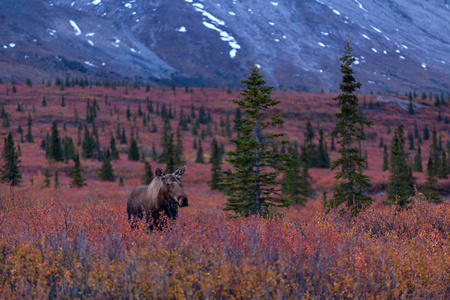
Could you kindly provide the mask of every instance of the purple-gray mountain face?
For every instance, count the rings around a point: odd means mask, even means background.
[[[246,76],[253,63],[262,69],[268,83],[277,87],[310,91],[337,91],[341,79],[338,60],[344,51],[345,41],[349,36],[356,60],[354,67],[357,79],[363,84],[362,91],[399,92],[414,90],[419,91],[446,92],[450,91],[450,0],[346,0],[268,0],[264,1],[246,0],[172,0],[168,1],[148,0],[46,0],[0,0],[0,19],[2,26],[0,33],[0,76],[13,76],[51,79],[56,76],[78,76],[122,78],[144,82],[175,82],[180,85],[239,86],[242,78]]]

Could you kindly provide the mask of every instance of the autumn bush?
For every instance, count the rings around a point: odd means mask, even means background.
[[[206,213],[199,210],[184,214],[165,231],[148,232],[143,224],[136,230],[131,230],[125,212],[125,206],[79,198],[67,199],[63,195],[40,199],[28,196],[25,189],[12,189],[2,186],[0,220],[0,297],[9,299],[54,297],[106,299],[111,298],[179,298],[183,299],[268,298],[364,298],[446,298],[450,296],[450,239],[450,207],[447,203],[435,205],[418,200],[411,209],[400,211],[394,207],[376,205],[356,218],[350,219],[335,215],[324,215],[318,210],[299,210],[297,215],[266,219],[255,217],[234,219],[219,211]]]

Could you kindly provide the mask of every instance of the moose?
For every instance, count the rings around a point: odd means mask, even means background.
[[[149,229],[152,230],[155,228],[162,230],[166,225],[166,219],[175,220],[178,214],[178,207],[188,207],[188,199],[183,189],[179,180],[187,168],[183,166],[171,174],[165,174],[163,170],[157,167],[155,172],[156,176],[149,185],[142,185],[134,188],[130,194],[127,201],[127,211],[129,220],[133,219],[131,226],[136,227],[137,218],[142,219],[146,216],[146,222],[149,223]]]

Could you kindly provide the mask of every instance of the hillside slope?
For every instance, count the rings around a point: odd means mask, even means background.
[[[409,90],[443,92],[449,91],[450,73],[448,66],[450,62],[450,6],[447,0],[435,0],[425,2],[410,0],[366,1],[311,0],[307,1],[231,1],[217,0],[131,1],[71,0],[23,1],[19,4],[9,0],[3,2],[0,19],[6,30],[0,34],[0,42],[5,46],[0,51],[0,59],[5,75],[26,76],[25,65],[50,74],[57,72],[69,74],[80,73],[92,76],[114,76],[143,81],[174,80],[178,85],[195,84],[200,85],[239,86],[239,81],[248,71],[250,65],[254,62],[263,68],[269,82],[277,87],[308,91],[336,91],[339,80],[339,64],[338,57],[342,55],[345,39],[350,36],[357,60],[355,70],[363,86],[363,91],[402,92]],[[24,65],[24,72],[10,66],[12,62]],[[70,62],[59,67],[58,59]],[[50,66],[42,60],[51,61]]]

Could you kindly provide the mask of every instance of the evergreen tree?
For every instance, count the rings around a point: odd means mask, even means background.
[[[101,168],[98,171],[98,175],[100,180],[103,181],[108,181],[112,182],[115,181],[115,177],[112,165],[111,164],[111,154],[108,148],[103,155],[102,164]]]
[[[61,104],[62,107],[65,107],[65,102],[64,95],[62,95]]]
[[[168,141],[171,134],[171,129],[170,120],[166,118],[164,120],[161,138],[161,146],[163,150],[159,158],[159,162],[166,162],[167,149],[168,145]],[[172,142],[173,144],[173,140],[172,138]],[[170,172],[168,171],[166,170],[166,172]]]
[[[139,102],[138,107],[138,116],[141,116],[139,117],[143,116],[143,113],[141,107],[141,105]]]
[[[127,144],[127,140],[125,130],[125,128],[122,128],[122,134],[120,136],[120,144]]]
[[[145,185],[149,185],[151,182],[153,178],[153,173],[152,169],[150,165],[146,160],[144,163],[144,174],[142,177],[142,184]]]
[[[48,104],[47,103],[44,95],[41,103],[42,107],[44,107]]]
[[[426,173],[427,177],[423,187],[423,191],[425,196],[428,201],[436,203],[442,202],[444,200],[439,196],[438,191],[437,180],[435,177],[435,173],[432,156],[430,156],[428,161]]]
[[[330,151],[336,151],[334,136],[331,136],[331,142]]]
[[[127,105],[126,116],[127,120],[130,121],[131,115],[130,107],[131,106]]]
[[[94,138],[91,136],[87,126],[85,124],[84,135],[84,139],[82,143],[82,156],[84,159],[91,158],[95,158],[95,154],[96,144]]]
[[[285,164],[284,168],[284,172],[282,184],[282,193],[288,197],[292,202],[303,205],[305,204],[306,200],[300,193],[301,182],[300,181],[300,159],[299,154],[296,147],[289,145],[287,149],[288,154]]]
[[[319,129],[319,144],[317,149],[316,160],[318,169],[319,168],[330,168],[330,160],[327,149],[324,144],[324,142],[323,129]]]
[[[74,187],[81,188],[81,187],[86,185],[85,180],[82,176],[83,169],[82,171],[78,151],[73,158],[74,164],[75,165],[71,168],[70,172],[72,180],[70,184],[70,187]]]
[[[58,174],[58,170],[55,170],[54,184],[54,188],[57,189],[60,187]]]
[[[298,199],[300,204],[308,202],[307,201],[308,197],[312,196],[314,193],[313,189],[310,182],[312,178],[309,174],[309,163],[308,152],[306,148],[302,146],[299,159],[300,167],[299,189],[299,193],[300,197]]]
[[[425,124],[425,126],[423,130],[423,140],[425,140],[425,141],[429,139],[429,132],[427,124]]]
[[[198,163],[204,163],[203,151],[202,146],[201,139],[199,139],[198,144],[198,146],[196,158],[195,162]]]
[[[167,173],[171,173],[175,171],[177,168],[175,154],[174,138],[174,134],[170,133],[168,138],[167,141],[165,150],[165,157],[166,167],[165,169]]]
[[[52,126],[50,141],[49,150],[49,154],[48,159],[52,159],[56,161],[63,161],[64,159],[62,150],[61,141],[59,136],[59,132],[57,128],[57,124],[56,121],[53,121]]]
[[[434,126],[432,134],[432,142],[430,146],[430,155],[433,161],[433,169],[435,173],[436,176],[439,169],[441,166],[440,156],[440,152],[437,137],[436,129]]]
[[[385,171],[389,169],[389,159],[387,149],[387,145],[384,145],[383,160],[382,171]]]
[[[19,154],[14,145],[13,135],[10,131],[7,136],[4,140],[4,147],[2,151],[2,155],[1,157],[4,162],[3,166],[0,170],[0,178],[1,182],[9,183],[13,186],[19,186],[22,180],[22,175],[20,171],[20,165]]]
[[[64,160],[66,163],[74,157],[75,153],[75,146],[71,137],[65,137],[64,142]]]
[[[409,148],[409,150],[413,150],[415,149],[414,142],[414,137],[412,133],[408,132]]]
[[[414,115],[414,110],[413,106],[412,99],[409,101],[409,105],[408,114],[410,115]]]
[[[381,135],[380,140],[379,147],[382,148],[386,145],[384,145],[383,137]]]
[[[404,138],[403,124],[400,124],[395,131],[393,140],[391,146],[391,159],[390,157],[391,173],[387,190],[389,202],[393,204],[395,203],[404,208],[409,202],[409,197],[413,195],[412,184],[409,174],[409,168],[407,164],[407,155],[404,149],[405,137]]]
[[[139,159],[139,152],[136,140],[133,138],[132,137],[130,147],[128,153],[128,160],[133,161],[138,161]]]
[[[415,172],[423,172],[422,163],[421,151],[421,147],[419,144],[417,151],[417,153],[414,158],[414,164],[413,168]]]
[[[335,177],[340,181],[334,192],[334,196],[329,203],[329,208],[335,208],[345,204],[352,216],[355,216],[361,211],[370,206],[373,199],[365,194],[365,189],[371,185],[369,177],[362,173],[363,164],[365,163],[365,158],[359,154],[355,144],[362,140],[361,131],[363,125],[371,126],[372,122],[367,120],[363,120],[358,114],[358,99],[354,92],[360,88],[361,84],[355,80],[351,66],[355,60],[351,53],[351,49],[349,40],[347,40],[345,53],[340,59],[342,62],[341,66],[342,80],[340,84],[341,94],[333,99],[338,101],[341,108],[340,112],[336,114],[338,121],[336,129],[330,134],[341,137],[338,142],[341,146],[339,152],[341,156],[333,162],[332,167],[333,170],[340,167]],[[342,208],[341,213],[346,212]]]
[[[49,188],[51,183],[50,179],[51,177],[50,172],[48,168],[48,166],[45,170],[44,175],[44,179],[42,188]]]
[[[318,166],[317,159],[317,151],[316,146],[313,142],[314,136],[315,138],[315,133],[310,121],[308,119],[306,126],[306,131],[304,135],[305,137],[304,143],[308,152],[309,163],[309,167],[316,167]]]
[[[220,149],[218,144],[215,138],[213,138],[211,145],[211,149],[212,153],[211,154],[210,163],[212,164],[211,169],[211,180],[209,185],[212,190],[221,190],[222,186],[219,184],[221,180],[220,176],[221,172],[221,160]]]
[[[110,144],[109,148],[110,150],[111,160],[118,160],[120,159],[118,150],[117,150],[114,136],[112,135],[111,134],[110,140]]]
[[[442,149],[441,154],[440,167],[438,171],[438,178],[443,179],[448,179],[448,174],[447,157],[445,149]]]
[[[415,120],[414,127],[414,136],[417,140],[419,137],[419,131],[417,126],[417,122]]]
[[[286,207],[290,205],[289,200],[279,196],[280,186],[276,178],[279,173],[276,162],[281,162],[285,161],[285,155],[270,150],[275,146],[287,143],[284,133],[274,133],[267,131],[269,127],[280,125],[284,122],[280,114],[271,114],[272,108],[281,102],[270,97],[273,87],[267,86],[257,67],[253,66],[247,79],[241,81],[247,87],[240,93],[244,98],[232,100],[244,113],[242,118],[234,121],[240,132],[240,137],[230,140],[235,144],[236,150],[227,152],[228,161],[234,168],[234,172],[230,170],[223,171],[224,179],[223,184],[227,198],[225,210],[233,211],[237,214],[244,215],[254,214],[263,215],[269,214],[271,207],[282,206]]]

